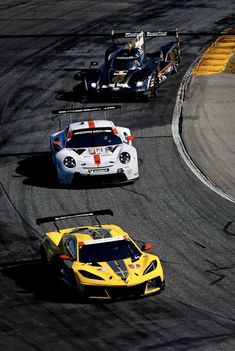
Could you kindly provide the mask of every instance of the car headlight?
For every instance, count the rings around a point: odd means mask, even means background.
[[[122,152],[119,157],[121,163],[125,164],[129,163],[131,158],[130,154],[126,152]]]
[[[96,88],[96,83],[92,82],[91,85],[92,88]]]
[[[85,277],[90,279],[103,280],[104,280],[103,278],[90,272],[83,270],[79,270],[79,273]]]
[[[142,87],[144,83],[142,82],[144,81],[137,81],[136,83],[136,87]]]
[[[73,157],[69,156],[67,156],[66,158],[65,156],[64,162],[63,160],[65,166],[69,168],[74,168],[76,165],[76,163]]]
[[[147,274],[156,269],[157,267],[157,261],[155,260],[153,261],[149,264],[149,265],[144,271],[143,275]]]

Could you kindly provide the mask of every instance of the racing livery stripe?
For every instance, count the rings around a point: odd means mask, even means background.
[[[89,128],[93,128],[91,129],[95,128],[95,124],[94,120],[89,120],[88,123]]]
[[[128,276],[128,270],[123,260],[118,260],[116,261],[108,261],[107,263],[115,273],[117,275],[121,278],[121,279],[126,280]]]
[[[101,163],[101,159],[99,154],[95,154],[94,157],[94,161],[96,165],[100,165]]]

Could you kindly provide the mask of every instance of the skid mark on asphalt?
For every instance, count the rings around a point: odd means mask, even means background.
[[[0,181],[0,197],[3,196],[5,197],[7,201],[11,206],[14,210],[14,212],[16,212],[18,216],[21,220],[25,224],[35,233],[37,234],[37,236],[41,238],[41,235],[39,231],[38,231],[27,222],[24,217],[17,208],[13,202],[4,186]],[[7,213],[6,214],[7,216]]]
[[[130,192],[137,195],[141,196],[146,200],[149,202],[151,202],[151,200],[143,193],[139,192],[135,190],[130,189],[126,187],[122,187],[123,190],[127,192]]]
[[[198,242],[194,241],[193,242],[194,244],[202,248],[206,248],[207,247],[202,244]]]
[[[204,272],[207,272],[213,274],[218,277],[217,279],[210,283],[210,285],[213,285],[217,283],[223,279],[227,277],[226,275],[221,273],[220,271],[225,270],[227,270],[235,268],[235,263],[229,266],[221,267],[215,263],[207,259],[206,261],[213,265],[215,267],[210,269],[209,269]]]
[[[235,224],[233,221],[228,221],[230,222],[227,222],[223,229],[223,232],[232,236],[235,236],[235,230],[233,231],[231,231],[231,228],[233,224]]]

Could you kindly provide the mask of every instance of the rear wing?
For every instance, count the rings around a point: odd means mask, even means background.
[[[45,217],[36,219],[36,223],[39,225],[46,223],[48,223],[53,222],[56,227],[58,231],[60,231],[57,225],[56,224],[57,221],[64,220],[71,218],[86,217],[94,217],[99,225],[100,227],[101,225],[101,224],[97,217],[98,216],[105,215],[109,215],[113,216],[113,211],[109,209],[102,209],[104,210],[99,210],[87,212],[81,212],[70,214],[54,216]]]
[[[143,32],[143,37],[160,37],[173,36],[178,37],[179,35],[178,29],[174,31],[145,31],[135,32],[137,31],[129,32],[118,32],[112,31],[111,33],[111,37],[112,39],[121,38],[136,38],[139,34]]]
[[[180,47],[179,37],[179,33],[177,29],[174,31],[145,31],[135,32],[137,31],[129,32],[118,32],[112,31],[111,34],[111,38],[114,44],[118,44],[119,43],[115,40],[120,38],[129,39],[133,39],[128,43],[127,44],[127,48],[136,47],[138,47],[144,50],[144,40],[145,38],[149,38],[164,37],[173,36],[176,38],[177,46]]]
[[[54,110],[53,109],[52,114],[58,114],[75,113],[87,112],[100,111],[108,111],[112,110],[121,109],[121,105],[115,105],[111,106],[96,106],[80,108],[75,108],[60,110]]]
[[[89,112],[100,111],[104,111],[104,115],[106,111],[119,110],[121,109],[121,105],[105,105],[103,106],[93,106],[89,107],[73,108],[66,109],[60,110],[54,110],[52,111],[52,115],[56,115],[55,116],[51,118],[54,120],[57,118],[59,119],[59,127],[61,131],[62,124],[61,119],[61,115],[66,114],[80,113]],[[70,123],[74,122],[72,120],[71,114],[69,117],[69,121]],[[105,118],[106,120],[106,116],[105,114]]]

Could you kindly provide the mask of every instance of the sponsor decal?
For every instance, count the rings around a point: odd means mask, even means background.
[[[112,80],[113,83],[122,83],[124,81],[125,77],[121,75],[117,75],[113,77]]]
[[[135,269],[139,269],[140,268],[140,264],[132,263],[127,266],[130,268]]]
[[[100,243],[108,242],[112,242],[122,240],[127,240],[129,239],[125,237],[127,236],[118,236],[116,237],[103,238],[101,239],[89,240],[83,241],[78,243],[79,246],[86,245],[90,245]]]
[[[101,267],[97,269],[97,272],[102,272],[107,271],[107,267]]]
[[[89,149],[88,147],[88,152],[92,155],[99,155],[105,152],[105,151],[107,152],[106,148],[100,147],[90,147]]]
[[[148,37],[156,37],[167,36],[167,32],[163,31],[150,32],[148,31],[144,34]]]
[[[110,133],[108,132],[112,133],[112,128],[110,127],[108,128],[103,128],[89,129],[85,129],[73,131],[74,135],[85,134],[104,133],[102,132]]]

